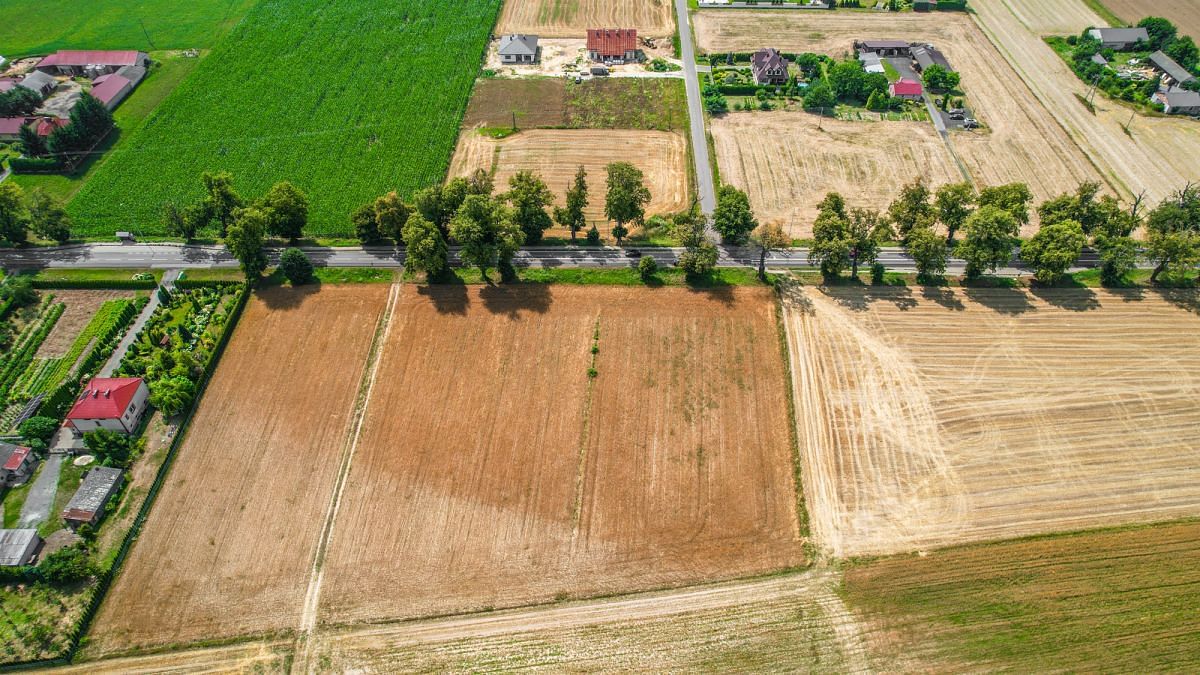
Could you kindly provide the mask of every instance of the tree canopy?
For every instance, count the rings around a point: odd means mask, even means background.
[[[631,164],[623,162],[618,162],[607,165],[607,189],[605,207],[605,216],[621,226],[631,222],[641,224],[645,216],[645,207],[651,199],[651,193],[644,183],[644,173]]]
[[[1042,283],[1051,284],[1057,281],[1078,259],[1087,240],[1082,225],[1075,220],[1061,220],[1047,224],[1043,224],[1038,233],[1028,240],[1021,248],[1021,259],[1035,270],[1035,278]]]
[[[965,234],[964,239],[954,250],[954,255],[966,262],[966,277],[975,278],[987,271],[994,271],[1011,261],[1014,241],[1020,230],[1020,226],[1016,218],[1008,211],[997,206],[989,204],[981,207],[966,220],[964,228]]]
[[[554,196],[550,189],[538,175],[530,171],[519,171],[510,178],[508,191],[506,196],[513,210],[513,220],[522,230],[527,244],[537,244],[542,240],[544,232],[554,224],[546,208],[553,203]]]
[[[267,223],[267,215],[258,207],[248,207],[237,210],[233,224],[229,226],[225,239],[225,243],[230,252],[239,262],[248,281],[256,280],[266,269],[268,262],[264,247]]]
[[[267,231],[272,235],[294,241],[300,238],[307,223],[309,205],[305,194],[289,182],[281,181],[271,187],[261,201],[260,206],[267,215]]]
[[[717,205],[714,214],[713,226],[721,235],[725,242],[735,244],[744,243],[748,234],[758,227],[758,223],[751,209],[747,194],[731,185],[725,184],[719,188],[717,196]]]
[[[485,279],[489,268],[496,266],[507,267],[524,241],[524,234],[514,222],[508,209],[496,199],[486,195],[473,194],[466,197],[450,223],[450,234],[461,247],[460,255],[465,261],[479,268]]]
[[[314,277],[314,267],[308,256],[299,248],[290,247],[283,252],[280,259],[279,270],[288,281],[294,286],[306,284],[312,281]]]
[[[404,228],[403,235],[406,245],[405,269],[411,272],[422,271],[430,278],[437,278],[448,269],[448,245],[440,229],[419,213],[410,216]]]

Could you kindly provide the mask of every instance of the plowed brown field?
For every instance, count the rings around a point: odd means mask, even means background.
[[[495,31],[497,35],[509,33],[531,33],[549,37],[584,37],[588,28],[636,28],[642,36],[669,37],[675,29],[671,0],[507,0],[504,5]]]
[[[1132,25],[1148,16],[1157,16],[1169,19],[1178,27],[1181,34],[1200,39],[1200,4],[1193,0],[1103,0],[1103,4],[1116,15]]]
[[[509,178],[522,170],[530,170],[540,175],[554,193],[558,205],[565,204],[565,195],[579,166],[584,166],[588,174],[590,203],[586,211],[589,222],[607,222],[604,218],[605,167],[613,161],[627,161],[642,170],[652,198],[647,207],[647,214],[673,213],[687,209],[688,203],[687,141],[680,133],[660,131],[572,129],[566,130],[535,129],[521,132],[500,140],[481,135],[472,129],[462,132],[448,176],[465,176],[480,168],[492,170],[498,191],[507,190]],[[566,230],[552,229],[549,234],[564,234]],[[613,148],[621,148],[615,155]]]
[[[922,174],[932,186],[963,180],[948,151],[929,123],[899,122],[873,123],[822,119],[806,113],[789,112],[738,113],[714,118],[710,123],[721,179],[746,191],[760,221],[780,220],[793,237],[811,237],[818,204],[830,190],[840,192],[852,207],[883,209],[899,194],[901,186]]]
[[[968,17],[957,13],[919,14],[894,14],[827,12],[738,12],[712,10],[695,13],[697,39],[704,52],[751,51],[768,43],[781,50],[818,52],[840,57],[852,51],[853,40],[862,38],[897,39],[935,43],[960,73],[974,114],[986,125],[987,131],[953,133],[950,139],[976,184],[985,186],[1017,181],[1028,183],[1037,202],[1073,189],[1083,180],[1106,180],[998,52]],[[913,141],[896,141],[901,159],[887,185],[901,184],[919,173],[907,167],[914,156],[910,146],[919,137],[913,132]],[[888,140],[907,132],[907,125],[884,135],[881,124],[863,130],[862,135],[879,134]],[[780,164],[797,163],[803,153],[789,148],[778,148]],[[763,137],[746,143],[766,143],[777,134],[789,135],[789,130],[781,127],[763,131]],[[812,208],[807,194],[804,202],[797,200],[788,205],[795,210]],[[857,188],[863,194],[876,190],[876,184],[864,180]],[[716,148],[723,177],[730,161]],[[860,150],[849,147],[846,162],[853,165]],[[940,161],[933,164],[934,177],[945,174]],[[886,141],[869,145],[886,149]],[[1034,225],[1025,234],[1037,231]],[[811,227],[811,221],[798,226]]]
[[[391,326],[325,564],[319,618],[325,624],[415,617],[737,577],[803,562],[789,444],[784,372],[770,291],[742,288],[709,293],[675,289],[534,286],[514,287],[405,287]],[[588,378],[593,336],[599,331],[598,378]]]
[[[300,290],[274,288],[255,295],[244,314],[195,415],[190,430],[136,545],[104,602],[89,637],[89,649],[99,654],[142,646],[207,640],[296,628],[318,538],[373,333],[386,303],[387,284]]]
[[[1050,290],[1031,294],[1022,290],[865,290],[849,288],[794,289],[787,304],[805,483],[815,540],[837,555],[873,554],[932,548],[962,542],[1200,514],[1200,444],[1194,432],[1200,425],[1200,304],[1195,293],[1169,298],[1086,290]]]

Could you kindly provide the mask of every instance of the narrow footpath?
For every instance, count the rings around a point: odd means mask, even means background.
[[[129,328],[108,360],[98,374],[99,377],[111,377],[118,367],[136,338],[137,334],[141,331],[160,304],[159,295],[156,289],[150,296],[149,301]],[[165,272],[159,288],[173,289],[175,280],[180,276],[181,270],[174,269]]]

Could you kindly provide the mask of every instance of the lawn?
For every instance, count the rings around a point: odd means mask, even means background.
[[[62,49],[135,49],[143,51],[210,47],[233,27],[257,0],[190,0],[184,3],[173,0],[89,0],[86,4],[74,0],[5,0],[0,6],[0,43],[6,57],[48,53]]]
[[[405,195],[443,179],[466,103],[501,1],[430,3],[414,0],[325,3],[317,0],[264,0],[205,58],[130,140],[114,150],[68,207],[83,237],[130,228],[147,235],[163,234],[159,214],[166,201],[188,202],[201,196],[200,175],[205,171],[232,171],[237,189],[247,198],[258,198],[276,181],[289,180],[309,194],[311,235],[352,236],[349,214],[356,207],[393,188]]]
[[[144,274],[152,275],[157,283],[163,276],[163,270],[153,270],[129,268],[47,268],[38,271],[34,277],[36,282],[49,284],[58,283],[99,282],[121,282],[133,280],[135,275]]]
[[[200,58],[185,58],[177,53],[158,52],[151,54],[155,62],[145,80],[113,113],[118,129],[107,137],[101,146],[70,175],[47,174],[43,175],[17,175],[11,178],[27,191],[39,187],[61,201],[68,201],[104,162],[111,152],[124,146],[144,120],[159,104],[200,62]],[[104,236],[111,236],[114,232],[104,232]]]

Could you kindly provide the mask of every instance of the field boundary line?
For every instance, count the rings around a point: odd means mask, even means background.
[[[592,342],[592,352],[589,367],[587,393],[584,403],[582,426],[580,433],[580,437],[574,486],[574,497],[572,509],[572,547],[574,547],[578,537],[583,504],[583,492],[586,482],[586,475],[587,447],[590,440],[592,402],[594,398],[596,366],[599,352],[600,328],[600,317],[598,312],[597,317],[593,325]]]
[[[789,446],[792,469],[791,473],[794,507],[792,511],[794,532],[797,539],[805,539],[811,536],[809,519],[805,502],[806,496],[803,487],[804,471],[799,442],[799,424],[790,343],[788,335],[785,303],[790,301],[783,294],[792,290],[790,286],[795,281],[780,279],[775,286],[775,309],[774,314],[776,333],[784,368],[785,395],[789,422]]]
[[[364,367],[364,373],[354,405],[350,423],[350,433],[344,446],[334,487],[315,554],[301,615],[299,639],[304,640],[303,658],[293,665],[294,670],[297,664],[306,669],[310,654],[313,633],[316,627],[321,586],[323,582],[323,565],[333,533],[342,498],[354,456],[356,452],[372,391],[376,382],[383,349],[391,330],[392,320],[402,284],[395,281],[391,286],[386,306],[375,333]]]

